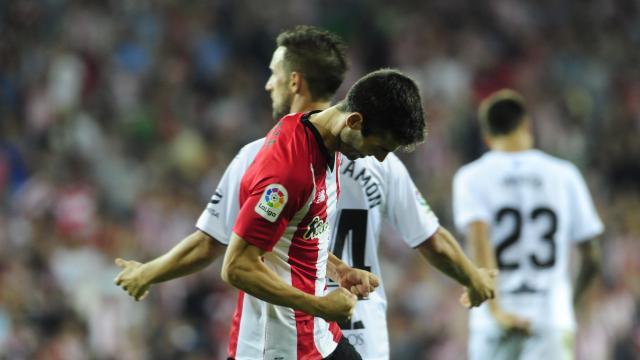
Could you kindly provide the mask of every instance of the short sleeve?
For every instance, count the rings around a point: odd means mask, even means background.
[[[296,157],[296,151],[288,149],[278,149],[276,146],[262,148],[256,159],[245,174],[241,183],[240,198],[241,205],[233,231],[245,241],[265,251],[271,251],[286,230],[289,223],[296,213],[309,203],[313,187],[313,177],[309,163]]]
[[[437,217],[431,209],[425,199],[415,185],[410,176],[406,168],[398,158],[389,156],[388,161],[388,185],[386,205],[386,211],[387,221],[392,224],[401,235],[403,239],[409,246],[414,247],[419,245],[435,233],[439,227],[439,222]]]
[[[476,190],[470,173],[464,167],[455,174],[453,182],[453,209],[454,221],[456,228],[459,232],[464,233],[468,225],[475,221],[481,221],[489,223],[491,219],[490,211],[482,200],[482,193],[478,190]]]
[[[604,228],[603,224],[598,215],[588,189],[584,180],[578,169],[573,165],[571,165],[569,189],[570,196],[569,205],[569,212],[571,221],[570,230],[570,238],[572,241],[579,242],[587,240],[599,235],[603,232]]]
[[[243,147],[226,169],[216,188],[216,189],[207,206],[198,219],[196,225],[197,228],[211,236],[224,245],[228,244],[234,224],[237,218],[239,210],[239,200],[240,182],[247,169],[253,161],[264,140],[260,139]]]

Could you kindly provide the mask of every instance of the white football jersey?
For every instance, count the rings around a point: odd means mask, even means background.
[[[416,247],[434,234],[439,226],[438,220],[411,179],[406,168],[394,154],[389,154],[383,163],[370,156],[352,162],[342,155],[340,163],[340,195],[337,212],[329,220],[333,233],[330,250],[350,266],[370,271],[382,279],[377,248],[383,221],[390,223],[399,233],[408,246]],[[228,243],[234,222],[238,213],[238,196],[240,180],[265,140],[261,139],[244,146],[226,170],[210,202],[195,225],[224,244]],[[365,300],[358,301],[354,314],[349,322],[340,324],[343,333],[356,348],[364,359],[389,359],[389,345],[386,318],[387,301],[382,283],[378,288]],[[329,283],[329,287],[338,285]]]
[[[569,263],[571,245],[593,238],[603,232],[603,225],[597,214],[584,180],[575,166],[567,161],[553,157],[539,150],[532,149],[520,152],[506,152],[490,151],[477,160],[461,168],[454,177],[453,194],[454,221],[458,230],[465,234],[468,225],[475,221],[486,222],[490,228],[490,240],[495,250],[496,259],[500,272],[498,283],[501,305],[505,310],[522,316],[530,320],[534,329],[555,328],[574,330],[575,326],[572,303],[572,294]],[[470,313],[470,327],[472,331],[497,327],[485,304],[484,304]]]

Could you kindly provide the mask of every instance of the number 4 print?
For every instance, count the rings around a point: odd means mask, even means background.
[[[352,262],[350,265],[355,268],[370,271],[371,267],[365,265],[366,238],[368,215],[368,210],[360,209],[342,209],[337,223],[336,228],[333,250],[332,251],[334,255],[343,260],[343,252],[348,239],[351,239],[351,258]]]

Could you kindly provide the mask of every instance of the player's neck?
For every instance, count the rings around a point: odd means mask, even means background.
[[[516,152],[525,151],[533,148],[533,139],[530,133],[523,131],[518,131],[518,132],[505,136],[495,137],[490,140],[490,148],[495,151],[508,152]]]
[[[343,126],[343,120],[341,116],[343,113],[334,106],[326,109],[319,113],[313,115],[310,119],[310,121],[318,131],[327,149],[334,152],[338,150],[339,144],[339,134]]]

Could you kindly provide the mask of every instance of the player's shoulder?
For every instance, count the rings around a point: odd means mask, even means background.
[[[262,147],[265,141],[265,138],[261,138],[256,140],[255,140],[245,145],[241,148],[236,156],[238,158],[244,159],[245,158],[254,158],[255,156]]]
[[[538,162],[537,166],[542,170],[555,176],[570,176],[572,177],[580,174],[577,166],[570,161],[547,153],[539,149],[531,150],[531,156]]]
[[[464,181],[467,179],[473,178],[481,175],[490,164],[490,159],[486,153],[483,156],[466,164],[461,166],[456,172],[454,176],[454,180],[459,181]]]
[[[270,133],[274,131],[279,132],[294,132],[303,128],[304,126],[302,119],[310,113],[300,112],[298,113],[291,113],[284,116],[278,121]]]
[[[309,167],[309,163],[301,160],[301,156],[309,151],[308,138],[301,118],[307,113],[292,113],[281,118],[267,134],[264,139],[260,139],[246,146],[245,152],[249,155],[252,153],[256,154],[255,167],[261,168],[264,172],[265,168],[272,172],[277,172],[290,177],[305,176]]]
[[[287,149],[305,139],[306,139],[305,124],[304,126],[303,117],[308,113],[292,113],[282,117],[265,136],[264,149],[279,150]]]

